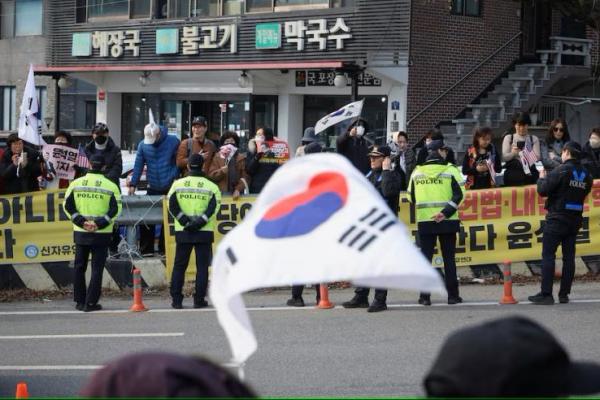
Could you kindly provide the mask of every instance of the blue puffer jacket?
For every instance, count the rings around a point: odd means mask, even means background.
[[[169,135],[166,128],[162,126],[160,128],[161,132],[160,137],[153,145],[145,144],[143,140],[139,143],[136,156],[131,185],[137,186],[145,164],[147,167],[146,175],[149,189],[167,193],[173,182],[179,175],[179,171],[176,165],[176,154],[180,142],[175,136]]]

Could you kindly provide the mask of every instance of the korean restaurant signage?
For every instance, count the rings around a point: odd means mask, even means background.
[[[119,59],[124,56],[141,57],[142,45],[145,40],[150,40],[144,36],[148,34],[154,35],[155,43],[154,55],[175,55],[198,56],[223,49],[232,54],[238,54],[238,23],[229,23],[223,24],[191,24],[179,27],[159,28],[148,33],[134,29],[72,33],[71,53],[72,57],[95,57]],[[352,38],[351,30],[343,18],[330,19],[314,19],[279,22],[259,23],[255,25],[255,49],[262,50],[289,49],[299,52],[307,50],[327,51],[344,49],[346,41]]]
[[[296,87],[320,87],[335,86],[334,83],[336,72],[332,70],[298,70],[296,73]],[[366,72],[363,72],[358,75],[358,82],[360,87],[381,87],[382,83],[380,79]],[[350,81],[347,85],[351,85]]]

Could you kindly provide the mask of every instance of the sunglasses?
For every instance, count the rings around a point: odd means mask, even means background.
[[[558,127],[554,127],[553,129],[555,132],[562,131],[560,132],[565,132],[565,128]]]

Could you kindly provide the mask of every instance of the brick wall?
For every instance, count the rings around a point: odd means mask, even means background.
[[[450,13],[450,0],[413,0],[412,4],[410,60],[408,96],[408,116],[409,120],[427,105],[520,31],[520,19],[518,15],[521,3],[511,0],[480,0],[482,4],[482,15],[478,17],[459,16]],[[520,56],[520,39],[517,39],[427,111],[412,122],[408,128],[411,142],[415,141],[429,129],[442,121],[453,119],[458,114],[507,68]]]

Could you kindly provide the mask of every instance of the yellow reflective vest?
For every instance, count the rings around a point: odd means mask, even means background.
[[[106,227],[97,230],[93,233],[112,233],[114,222],[121,212],[122,208],[120,188],[113,182],[100,173],[89,172],[88,174],[73,181],[69,186],[65,194],[65,200],[72,196],[73,197],[77,213],[70,214],[63,203],[63,207],[65,213],[71,220],[75,218],[79,215],[83,216],[86,220],[94,220],[98,218],[105,218],[108,223]],[[108,214],[110,207],[110,201],[114,196],[118,209],[117,214],[111,217]],[[73,223],[74,232],[88,232],[84,229],[74,224]]]
[[[412,175],[408,186],[409,198],[414,198],[416,214],[416,221],[421,222],[432,221],[432,217],[444,209],[449,206],[456,211],[451,215],[447,215],[447,220],[459,220],[458,209],[459,205],[453,202],[453,194],[452,183],[454,179],[460,188],[463,199],[465,192],[464,179],[455,165],[448,163],[430,162],[416,167]]]
[[[208,221],[200,230],[212,232],[215,227],[216,217],[220,208],[221,200],[221,193],[217,185],[206,178],[199,176],[187,176],[174,182],[168,194],[168,201],[170,201],[172,196],[176,196],[176,198],[182,213],[188,217],[193,219],[204,215],[213,196],[215,197],[216,203],[216,207],[215,211]],[[185,228],[177,221],[181,216],[174,215],[175,232],[182,232]]]

